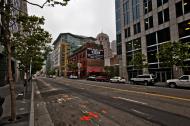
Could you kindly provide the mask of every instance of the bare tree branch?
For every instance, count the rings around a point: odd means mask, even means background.
[[[47,0],[42,4],[44,5],[40,5],[35,3],[30,2],[27,0],[22,0],[32,5],[37,6],[41,8],[43,8],[45,5],[46,4],[48,3],[48,0]]]

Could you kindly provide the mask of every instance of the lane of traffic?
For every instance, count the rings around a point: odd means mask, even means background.
[[[144,92],[140,91],[142,92],[126,89],[120,89],[99,85],[103,83],[99,83],[98,85],[90,84],[88,84],[81,82],[69,80],[65,80],[65,79],[61,81],[59,80],[62,84],[65,83],[69,83],[70,86],[74,86],[76,88],[83,88],[83,90],[87,90],[93,92],[97,92],[100,94],[112,97],[119,97],[131,99],[141,102],[145,102],[149,104],[149,106],[168,111],[176,113],[190,117],[190,106],[189,101],[185,101],[190,99],[181,99],[181,98],[162,95],[161,96],[156,94],[151,94]]]
[[[159,109],[133,102],[120,99],[117,99],[103,95],[97,92],[95,93],[91,91],[83,90],[77,88],[70,85],[68,86],[63,84],[62,87],[67,87],[65,88],[71,89],[69,90],[78,94],[95,100],[121,110],[132,114],[142,118],[149,121],[153,122],[157,124],[164,125],[171,125],[176,126],[174,125],[179,125],[179,120],[182,120],[183,122],[183,126],[185,126],[189,124],[189,118],[188,118],[184,116],[169,112],[165,111]],[[145,113],[149,115],[148,117],[138,113],[138,115],[137,112]],[[55,83],[60,86],[60,83],[56,82]],[[135,110],[137,111],[134,111]],[[173,121],[174,120],[176,121]]]

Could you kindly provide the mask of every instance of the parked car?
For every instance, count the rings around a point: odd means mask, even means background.
[[[94,75],[90,76],[88,76],[87,80],[96,81],[96,76]]]
[[[78,79],[78,76],[74,75],[70,75],[69,78],[70,79]]]
[[[97,76],[95,80],[97,81],[108,82],[109,80],[109,78],[105,76]]]
[[[125,78],[116,76],[110,79],[111,84],[112,83],[125,83],[126,82]]]
[[[132,84],[138,83],[142,84],[142,82],[145,86],[152,85],[155,83],[155,76],[152,74],[142,74],[144,75],[139,75],[135,78],[131,78],[131,80],[130,80]]]
[[[179,87],[189,87],[190,89],[190,75],[184,75],[179,78],[177,79],[171,79],[166,81],[168,86],[172,88]]]

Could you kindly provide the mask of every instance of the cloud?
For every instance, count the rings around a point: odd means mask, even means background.
[[[115,13],[114,0],[70,0],[69,4],[67,6],[63,7],[59,6],[53,7],[46,7],[43,9],[34,6],[28,5],[28,9],[29,15],[33,15],[44,16],[46,20],[44,28],[49,31],[52,35],[53,36],[53,40],[55,40],[59,34],[60,33],[68,32],[80,35],[96,37],[98,33],[103,32],[109,35],[111,41],[115,39]],[[32,0],[32,2],[39,3],[40,3],[39,0]],[[40,0],[42,5],[43,2]]]

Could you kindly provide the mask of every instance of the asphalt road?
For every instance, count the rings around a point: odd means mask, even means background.
[[[43,78],[39,78],[37,82],[38,88],[41,95],[49,113],[52,120],[55,126],[121,126],[185,126],[190,126],[190,90],[178,89],[173,89],[160,87],[135,85],[107,83],[108,82],[98,82],[82,80],[74,80],[59,78],[55,79]]]

